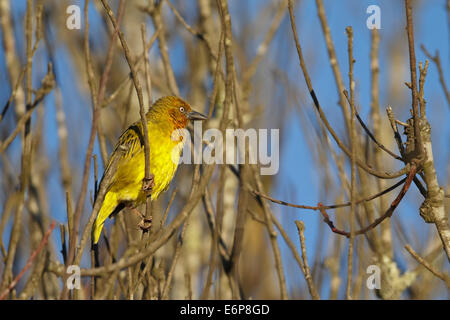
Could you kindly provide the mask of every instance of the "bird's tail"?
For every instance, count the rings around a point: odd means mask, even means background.
[[[108,192],[106,195],[101,208],[98,214],[92,229],[92,234],[93,244],[97,244],[105,221],[111,213],[112,213],[119,203],[117,197],[116,193],[112,192]]]

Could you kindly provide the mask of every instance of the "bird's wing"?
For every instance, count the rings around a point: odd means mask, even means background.
[[[142,124],[138,120],[128,128],[119,138],[114,150],[111,155],[103,176],[104,177],[109,170],[117,170],[117,168],[111,168],[112,160],[115,157],[120,153],[120,158],[118,166],[122,166],[127,163],[129,159],[133,158],[135,154],[142,151],[144,143],[144,140],[141,128],[142,128]]]
[[[144,140],[142,132],[142,125],[139,120],[129,127],[119,138],[118,142],[115,147],[114,153],[119,152],[118,150],[121,149],[122,154],[121,157],[124,158],[131,158],[137,152],[141,150],[144,144]]]

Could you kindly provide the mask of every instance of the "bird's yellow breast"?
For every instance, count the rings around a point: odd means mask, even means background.
[[[179,134],[170,132],[169,128],[149,122],[148,126],[150,150],[150,172],[153,174],[154,184],[151,195],[152,200],[157,199],[161,192],[165,191],[173,178],[177,168],[183,144]],[[125,154],[119,163],[110,191],[116,193],[119,201],[135,201],[137,206],[146,200],[146,194],[142,191],[142,184],[145,174],[145,154],[143,145],[140,145],[138,150]]]

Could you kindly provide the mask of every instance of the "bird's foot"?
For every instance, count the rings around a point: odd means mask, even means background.
[[[141,212],[134,207],[132,206],[130,206],[131,211],[134,213],[141,219],[139,223],[138,222],[138,227],[144,232],[148,232],[150,229],[152,225],[152,219],[151,215],[150,218],[146,218]]]
[[[142,190],[147,193],[147,196],[150,196],[153,188],[155,184],[154,181],[154,175],[152,174],[151,173],[150,178],[144,178],[143,181]]]
[[[150,219],[144,218],[142,218],[138,225],[140,229],[144,232],[148,232],[150,229],[152,225],[152,217],[148,218]]]

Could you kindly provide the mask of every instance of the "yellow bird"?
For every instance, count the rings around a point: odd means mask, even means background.
[[[146,114],[150,151],[150,172],[153,176],[153,185],[151,193],[151,201],[157,199],[161,192],[167,189],[176,171],[184,142],[180,131],[185,128],[190,120],[204,120],[208,118],[203,114],[193,111],[188,103],[175,96],[167,96],[156,101]],[[96,218],[92,231],[92,238],[95,245],[98,241],[106,218],[118,212],[126,206],[136,207],[146,201],[146,193],[143,189],[143,180],[145,176],[145,159],[142,123],[140,120],[130,126],[120,137],[110,158],[108,165],[105,170],[106,173],[117,151],[122,153],[117,163],[117,167],[108,186],[103,203]],[[103,181],[103,176],[100,185]]]

